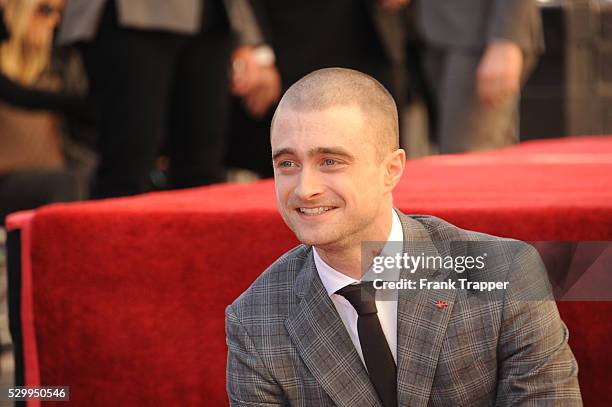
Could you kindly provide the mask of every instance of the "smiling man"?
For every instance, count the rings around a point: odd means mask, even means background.
[[[536,252],[525,244],[463,230],[432,216],[405,216],[393,208],[392,192],[404,171],[405,153],[399,147],[397,110],[391,95],[373,78],[350,69],[330,68],[312,72],[292,86],[281,99],[270,128],[278,208],[284,220],[303,244],[280,257],[226,311],[228,396],[232,405],[372,406],[581,405],[576,362],[567,343],[568,334],[549,292],[547,277]],[[366,242],[382,242],[374,256],[385,252],[392,242],[398,243],[403,255],[427,258],[463,258],[480,256],[485,246],[488,253],[486,266],[462,277],[467,281],[504,281],[508,288],[500,294],[467,289],[402,290],[387,297],[375,291],[362,263]],[[429,281],[450,281],[458,276],[454,270],[420,268],[410,272]],[[405,280],[409,273],[402,269],[397,276]]]

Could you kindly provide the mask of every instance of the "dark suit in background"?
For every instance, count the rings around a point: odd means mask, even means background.
[[[386,15],[372,2],[361,0],[315,0],[307,2],[296,0],[256,0],[251,2],[256,13],[260,18],[266,41],[270,43],[277,55],[277,65],[283,79],[283,89],[286,89],[306,74],[326,66],[340,66],[358,69],[362,68],[377,75],[391,88],[392,73],[391,69],[393,60],[401,57],[401,45],[389,38],[390,25],[399,24],[399,19],[393,20],[391,15]]]
[[[309,1],[291,0],[256,0],[251,3],[260,23],[266,41],[273,49],[276,55],[276,63],[281,77],[283,92],[296,81],[307,74],[321,68],[330,67],[342,67],[356,69],[373,76],[391,90],[397,100],[401,99],[404,56],[400,38],[402,29],[399,15],[384,12],[373,2],[361,0],[313,0]],[[233,102],[230,132],[232,146],[228,161],[230,165],[250,169],[266,177],[272,176],[271,156],[269,142],[269,127],[273,109],[261,120],[254,120],[242,108],[238,99]]]
[[[224,181],[225,122],[228,96],[228,66],[231,38],[226,10],[221,0],[117,0],[69,0],[58,37],[61,44],[79,43],[90,82],[91,96],[99,114],[99,132],[98,151],[101,157],[93,192],[95,197],[128,195],[143,192],[150,186],[149,175],[163,142],[170,159],[170,186],[180,188]]]
[[[486,46],[494,40],[509,40],[520,47],[524,56],[524,67],[523,80],[533,66],[537,55],[543,48],[543,37],[539,11],[535,0],[416,0],[417,26],[424,43],[424,69],[436,102],[437,118],[436,133],[441,152],[448,153],[487,149],[509,145],[518,141],[518,100],[514,99],[495,108],[488,108],[480,102],[475,92],[475,79],[477,68]]]

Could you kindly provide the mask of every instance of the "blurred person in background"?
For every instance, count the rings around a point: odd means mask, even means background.
[[[370,74],[391,89],[397,102],[401,105],[403,72],[402,21],[388,1],[373,2],[358,0],[312,0],[307,2],[296,0],[274,1],[250,0],[253,10],[259,19],[263,43],[254,49],[238,48],[233,54],[233,67],[232,90],[235,96],[231,111],[230,129],[231,147],[228,153],[228,166],[249,169],[261,177],[272,177],[271,155],[268,134],[272,111],[282,92],[307,73],[326,67],[342,67],[355,69]]]
[[[69,0],[59,34],[59,44],[78,44],[90,82],[91,97],[97,112],[99,136],[97,145],[100,161],[93,187],[93,197],[100,198],[135,194],[147,191],[151,187],[150,173],[162,148],[169,159],[168,188],[184,188],[224,181],[225,126],[229,89],[228,68],[232,42],[230,27],[241,26],[231,21],[233,14],[228,5],[241,0],[93,0]]]
[[[3,37],[0,43],[0,217],[3,222],[6,215],[14,211],[34,208],[47,203],[73,200],[85,197],[87,178],[72,167],[72,144],[67,137],[62,117],[56,113],[63,112],[73,115],[86,115],[85,99],[76,95],[63,93],[63,81],[60,69],[52,63],[52,53],[53,33],[61,18],[64,0],[3,0],[0,4],[2,8],[2,26]],[[82,149],[84,160],[94,160],[89,153]]]
[[[68,137],[64,113],[80,120],[88,118],[88,112],[85,98],[73,93],[66,93],[64,66],[52,60],[53,33],[61,18],[64,0],[2,0],[0,4],[0,275],[6,275],[3,230],[6,215],[16,211],[30,209],[49,203],[76,200],[87,196],[88,173],[95,164],[92,154]],[[0,278],[0,351],[9,351],[11,341],[8,329],[6,310],[6,278]]]
[[[540,14],[535,0],[468,0],[460,1],[434,0],[415,0],[417,27],[424,44],[424,70],[435,101],[436,137],[441,153],[457,153],[502,147],[518,142],[518,102],[521,87],[534,66],[538,55],[543,49],[543,37]]]

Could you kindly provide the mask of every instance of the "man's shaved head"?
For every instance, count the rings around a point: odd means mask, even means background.
[[[397,150],[399,146],[399,132],[397,107],[390,93],[375,79],[363,73],[354,70],[342,68],[325,68],[313,72],[300,79],[287,90],[280,101],[272,120],[271,131],[279,114],[286,109],[297,111],[318,111],[340,106],[357,106],[363,114],[365,122],[374,130],[370,139],[381,159],[388,153]]]

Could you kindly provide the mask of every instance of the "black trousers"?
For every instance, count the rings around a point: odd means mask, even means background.
[[[98,150],[100,161],[91,194],[96,198],[129,195],[146,191],[150,184],[149,175],[162,146],[170,159],[169,187],[181,188],[224,181],[225,130],[228,99],[228,66],[231,42],[227,19],[209,19],[198,35],[185,35],[167,32],[130,29],[118,26],[114,2],[109,0],[97,34],[93,42],[82,45],[83,60],[90,82],[92,101],[98,112]]]
[[[34,209],[50,203],[75,201],[79,199],[79,189],[77,175],[68,170],[39,170],[34,169],[11,172],[0,176],[0,228],[4,225],[5,217],[11,213],[22,210]]]

